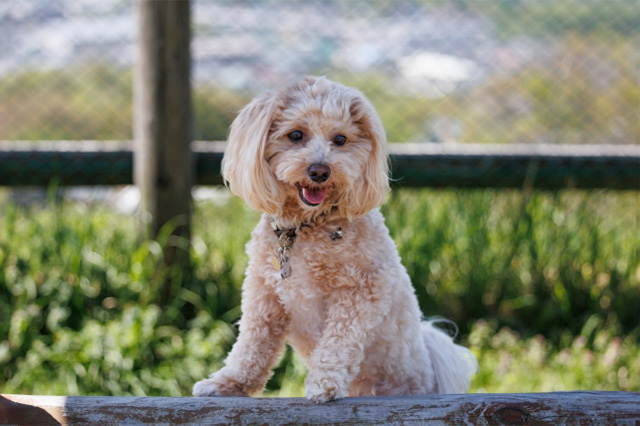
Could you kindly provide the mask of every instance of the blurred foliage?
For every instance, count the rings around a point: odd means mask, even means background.
[[[638,117],[640,94],[632,37],[614,35],[606,37],[569,33],[550,46],[546,55],[533,63],[492,74],[473,87],[461,87],[442,97],[429,97],[423,92],[395,86],[384,71],[356,75],[337,71],[329,74],[331,78],[359,88],[371,99],[386,126],[388,139],[394,142],[428,141],[433,142],[530,143],[640,144],[640,121]],[[29,72],[0,79],[0,139],[67,139],[128,140],[132,138],[131,71],[96,65],[88,69],[39,72]],[[193,101],[194,117],[194,136],[196,140],[226,140],[228,127],[237,113],[251,98],[247,93],[205,84],[194,85]]]
[[[487,14],[497,26],[504,37],[523,35],[540,36],[544,37],[562,35],[569,33],[610,35],[614,34],[635,35],[640,32],[640,4],[633,0],[591,0],[583,2],[577,2],[573,0],[535,1],[521,0],[499,0],[494,2],[496,7],[487,8],[480,2],[472,0],[456,0],[457,4],[464,5],[470,10],[483,15]]]
[[[594,314],[627,333],[638,326],[637,313],[640,308],[640,257],[639,196],[633,193],[621,194],[596,191],[587,196],[580,192],[564,191],[554,193],[486,190],[469,192],[434,191],[425,196],[424,190],[414,191],[393,191],[391,199],[383,208],[389,227],[411,276],[424,312],[454,318],[465,330],[479,318],[496,318],[500,325],[508,325],[526,335],[543,334],[557,343],[562,333],[568,330],[575,335],[580,334],[589,317]]]
[[[184,393],[193,383],[194,377],[203,377],[222,360],[234,338],[233,322],[239,318],[239,289],[246,261],[241,253],[251,228],[245,225],[255,219],[255,214],[243,208],[234,200],[224,209],[214,209],[213,222],[204,224],[205,216],[195,217],[198,231],[192,244],[193,273],[186,286],[173,286],[169,305],[159,306],[160,294],[165,278],[172,274],[163,265],[162,252],[167,240],[137,242],[137,224],[135,218],[100,208],[88,208],[81,204],[54,203],[51,209],[32,207],[25,209],[9,203],[0,223],[0,365],[6,381],[0,388],[5,392],[18,391],[24,393],[56,393],[160,395]],[[245,224],[239,229],[227,227],[231,223]]]
[[[615,329],[603,329],[599,319],[595,315],[584,325],[592,328],[575,337],[567,331],[562,337],[560,345],[552,343],[541,334],[524,340],[521,335],[507,327],[498,330],[494,325],[481,320],[475,324],[468,340],[470,347],[475,354],[481,367],[472,384],[472,389],[479,392],[548,392],[591,389],[621,391],[637,391],[640,387],[637,379],[640,374],[640,354],[639,335],[637,329],[633,334],[623,337],[616,335]]]
[[[388,139],[393,142],[457,142],[506,144],[511,143],[584,144],[640,144],[640,121],[638,117],[640,105],[640,85],[637,78],[637,66],[632,59],[633,46],[630,38],[583,36],[572,34],[567,37],[534,65],[497,73],[487,78],[480,84],[467,90],[459,89],[446,96],[431,99],[416,92],[405,93],[390,85],[386,74],[374,73],[357,76],[338,73],[329,77],[359,88],[373,102],[386,127]]]
[[[7,77],[0,80],[0,139],[15,140],[132,140],[132,71],[99,64],[77,70],[69,69],[57,71],[33,71]],[[194,139],[199,140],[225,140],[229,125],[238,112],[250,99],[245,95],[206,85],[200,85],[195,88],[193,96],[194,122]]]
[[[536,36],[560,36],[570,32],[585,34],[601,33],[610,34],[614,33],[633,35],[640,32],[640,4],[633,0],[590,0],[586,1],[564,0],[543,1],[521,0],[492,0],[488,1],[466,0],[414,0],[407,2],[422,6],[447,6],[461,13],[470,13],[489,18],[496,26],[503,37],[515,37],[523,35]],[[383,11],[388,13],[394,11],[394,3],[385,3]]]
[[[105,64],[97,64],[89,67],[83,67],[82,72],[75,70],[43,71],[32,71],[5,77],[0,81],[0,135],[1,139],[51,140],[126,140],[131,139],[132,96],[131,71],[113,68]]]
[[[194,88],[193,97],[194,121],[194,140],[221,141],[226,140],[229,126],[242,107],[248,103],[251,99],[246,94],[234,92],[229,90],[208,85],[199,85]]]
[[[466,96],[468,102],[445,100],[439,109],[440,114],[456,117],[465,124],[462,140],[485,143],[497,142],[587,144],[611,144],[640,143],[640,122],[637,118],[640,105],[640,86],[637,79],[637,65],[628,59],[632,48],[630,39],[611,37],[606,39],[569,35],[546,59],[542,59],[535,67],[524,68],[510,73],[498,74]]]
[[[631,193],[562,191],[557,193],[480,191],[395,190],[382,210],[415,286],[424,314],[448,316],[460,325],[464,342],[478,355],[482,369],[474,382],[474,390],[514,392],[583,389],[640,390],[636,377],[640,374],[637,313],[640,308],[640,275],[639,194]],[[189,395],[191,385],[219,367],[235,338],[234,322],[239,318],[240,289],[247,260],[243,248],[259,216],[224,189],[218,189],[213,201],[197,203],[192,244],[192,271],[184,286],[174,285],[169,305],[160,306],[160,289],[169,271],[162,265],[162,252],[168,240],[138,242],[136,219],[97,205],[61,202],[51,195],[48,208],[4,203],[5,214],[0,217],[0,368],[3,374],[0,389],[6,393],[132,395]],[[268,395],[301,395],[305,368],[289,349],[268,386]]]

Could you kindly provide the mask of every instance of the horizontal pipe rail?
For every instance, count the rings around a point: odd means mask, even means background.
[[[640,146],[600,145],[596,146],[566,145],[495,145],[463,144],[451,145],[421,143],[417,144],[390,144],[393,185],[400,187],[513,188],[530,187],[544,189],[574,188],[632,190],[640,190]],[[133,155],[129,142],[77,142],[50,141],[34,143],[14,142],[0,142],[0,186],[47,186],[54,178],[64,185],[126,185],[132,183]],[[220,166],[224,148],[224,142],[196,142],[191,145],[195,157],[196,183],[200,185],[221,185]]]
[[[640,393],[620,392],[561,392],[532,394],[482,394],[347,398],[318,406],[301,398],[244,398],[236,397],[214,398],[124,397],[66,397],[44,396],[0,395],[0,425],[111,425],[134,424],[175,425],[180,424],[203,425],[403,425],[620,425],[637,426],[640,422]]]

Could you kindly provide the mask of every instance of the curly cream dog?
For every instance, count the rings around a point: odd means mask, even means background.
[[[323,78],[309,77],[277,91],[257,97],[243,109],[232,124],[223,162],[223,174],[231,190],[255,209],[264,212],[246,249],[250,258],[243,287],[239,336],[222,369],[196,384],[193,390],[194,396],[232,396],[251,395],[261,392],[287,340],[305,362],[309,371],[305,382],[306,398],[319,403],[348,396],[465,393],[477,365],[473,355],[427,321],[423,321],[412,285],[378,209],[389,186],[386,138],[382,124],[370,102],[358,91]]]

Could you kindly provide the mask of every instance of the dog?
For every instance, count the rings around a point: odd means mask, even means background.
[[[389,168],[385,130],[374,108],[360,91],[320,77],[307,77],[276,91],[259,96],[243,108],[231,126],[222,164],[223,176],[231,191],[263,214],[247,246],[249,261],[243,286],[238,338],[220,370],[193,386],[194,396],[244,396],[257,394],[262,391],[287,340],[304,361],[308,369],[305,385],[306,398],[318,404],[348,396],[411,395],[467,392],[477,364],[470,351],[454,343],[451,337],[422,318],[414,290],[379,210],[389,186]]]

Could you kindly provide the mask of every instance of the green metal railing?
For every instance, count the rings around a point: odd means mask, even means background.
[[[633,190],[640,190],[640,146],[499,145],[444,145],[424,144],[391,144],[390,153],[394,185],[398,187],[514,188],[530,187],[544,189],[575,188]],[[133,155],[130,142],[77,142],[50,141],[46,142],[0,142],[0,186],[46,186],[55,178],[63,185],[125,185],[133,183]],[[224,146],[224,142],[195,142],[192,147],[196,170],[196,184],[201,185],[221,185],[220,167]]]

